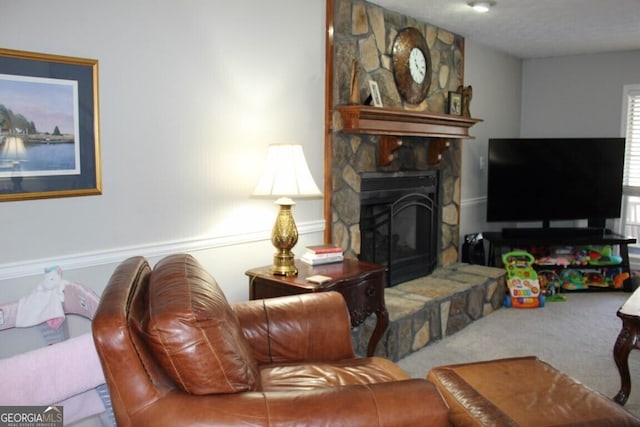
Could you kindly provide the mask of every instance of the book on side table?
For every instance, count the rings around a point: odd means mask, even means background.
[[[300,260],[312,266],[332,263],[341,262],[344,260],[343,251],[340,246],[332,245],[314,245],[312,246],[307,246],[305,251]]]

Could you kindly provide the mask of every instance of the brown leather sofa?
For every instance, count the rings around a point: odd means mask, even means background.
[[[348,309],[341,295],[330,292],[229,304],[215,281],[190,255],[172,255],[159,262],[153,270],[143,257],[130,258],[117,267],[104,292],[93,323],[93,335],[107,381],[118,426],[302,426],[449,426],[447,406],[433,384],[424,379],[412,379],[392,362],[381,358],[356,358],[352,347]]]

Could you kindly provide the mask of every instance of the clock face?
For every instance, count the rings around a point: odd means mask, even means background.
[[[426,74],[426,62],[425,57],[421,50],[417,48],[413,48],[410,53],[409,60],[409,67],[411,76],[416,83],[420,84],[424,81]]]
[[[392,69],[397,89],[399,93],[406,102],[413,104],[419,104],[427,97],[431,82],[431,56],[425,38],[417,28],[409,27],[399,31],[394,41],[392,49]]]

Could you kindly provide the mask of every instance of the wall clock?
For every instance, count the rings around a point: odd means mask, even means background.
[[[415,28],[409,27],[400,30],[394,41],[392,49],[392,69],[396,85],[399,92],[403,99],[412,104],[417,104],[423,101],[426,97],[428,93],[431,81],[431,56],[425,39],[421,32]]]

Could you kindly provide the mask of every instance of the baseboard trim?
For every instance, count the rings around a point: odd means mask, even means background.
[[[199,251],[208,250],[229,246],[246,244],[271,240],[271,229],[256,232],[224,236],[198,238],[188,240],[147,244],[93,252],[79,253],[69,255],[21,261],[12,263],[0,264],[0,280],[4,280],[35,275],[41,275],[46,267],[57,265],[66,271],[75,269],[95,267],[107,264],[117,263],[132,256],[141,255],[149,258],[165,256],[174,253],[191,253]],[[324,231],[326,223],[322,220],[297,223],[299,235],[304,235]]]

